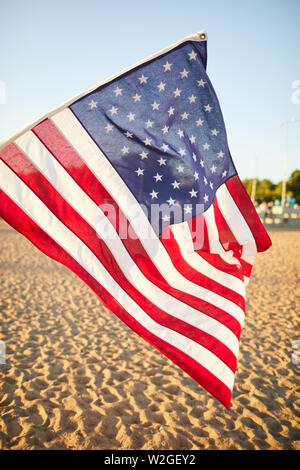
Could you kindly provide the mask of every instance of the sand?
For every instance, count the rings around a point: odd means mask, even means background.
[[[299,269],[300,231],[270,231],[273,246],[269,251],[258,256],[248,290],[248,302],[230,413],[191,378],[125,326],[118,318],[104,308],[91,290],[78,278],[66,268],[43,255],[32,244],[6,224],[0,220],[1,260],[0,339],[6,343],[6,364],[0,364],[0,449],[160,449],[173,450],[188,449],[285,450],[300,449],[300,416],[299,371],[297,342],[300,338],[299,321],[299,285],[297,279]]]

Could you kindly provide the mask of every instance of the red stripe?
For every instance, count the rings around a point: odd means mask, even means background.
[[[189,280],[194,283],[208,289],[233,302],[245,311],[245,299],[241,295],[225,286],[204,275],[200,272],[195,269],[186,262],[181,253],[180,248],[172,231],[168,228],[169,235],[161,240],[169,254],[172,259],[172,261],[182,275]]]
[[[252,265],[244,260],[243,261],[242,254],[242,247],[237,241],[233,233],[229,227],[222,213],[219,208],[216,197],[213,204],[214,209],[216,225],[220,234],[220,241],[226,251],[231,250],[233,251],[233,255],[237,258],[241,265],[241,269],[244,276],[250,277],[252,268]]]
[[[241,258],[238,260],[240,261],[243,273],[244,276],[249,277],[251,276],[252,267],[253,267],[252,265]]]
[[[213,204],[214,213],[215,217],[215,221],[219,234],[219,238],[222,245],[225,251],[233,251],[235,257],[240,257],[242,252],[242,248],[236,239],[234,235],[228,225],[223,215],[220,210],[218,205],[217,198],[215,198]]]
[[[158,323],[166,327],[178,332],[195,341],[212,352],[231,368],[234,372],[236,368],[236,358],[232,352],[221,342],[209,334],[165,312],[151,302],[134,287],[127,278],[122,271],[116,260],[105,243],[97,235],[94,229],[68,204],[48,181],[21,151],[15,144],[10,144],[0,155],[2,159],[17,175],[36,195],[64,225],[70,229],[95,255],[114,279],[129,296],[154,320]]]
[[[133,330],[151,344],[163,354],[184,370],[209,392],[229,409],[231,398],[231,392],[225,385],[206,369],[181,351],[157,337],[144,328],[113,298],[109,292],[96,282],[94,278],[64,250],[22,211],[4,192],[0,190],[0,216],[9,224],[27,238],[44,253],[51,258],[56,260],[67,267],[81,278],[96,294],[105,306],[115,314]]]
[[[130,225],[114,200],[108,192],[92,173],[69,143],[50,120],[46,119],[32,130],[49,151],[64,168],[89,197],[98,205],[105,204],[110,204],[115,208],[117,215],[120,211],[120,219],[110,221],[116,226],[117,233],[124,228],[124,224]],[[132,238],[122,239],[122,242],[132,258],[146,277],[153,283],[172,296],[192,307],[222,322],[222,318],[223,310],[219,309],[212,305],[196,297],[173,288],[168,284],[149,257],[138,238],[130,226],[130,229],[134,235]],[[235,321],[231,326],[227,326],[235,333],[237,332]],[[122,227],[118,226],[121,218]]]
[[[253,204],[245,188],[237,175],[228,180],[225,184],[238,208],[248,225],[250,229],[255,240],[258,252],[266,251],[271,245],[271,240],[261,222]]]

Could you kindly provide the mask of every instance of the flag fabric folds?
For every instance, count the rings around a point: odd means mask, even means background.
[[[185,371],[226,407],[230,405],[245,310],[245,290],[257,252],[265,251],[271,243],[238,176],[229,151],[224,123],[218,99],[206,72],[206,34],[202,32],[190,36],[74,98],[14,136],[2,145],[0,151],[0,216],[47,255],[68,267],[90,287],[107,307],[132,329]]]

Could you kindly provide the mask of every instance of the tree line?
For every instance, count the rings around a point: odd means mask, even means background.
[[[277,200],[281,200],[282,190],[282,181],[275,185],[270,179],[263,179],[261,180],[257,179],[256,182],[255,200],[260,203],[264,201],[269,202]],[[295,198],[296,203],[300,205],[300,170],[294,170],[290,176],[286,183],[286,195]],[[242,181],[250,197],[251,195],[253,179],[245,179]]]

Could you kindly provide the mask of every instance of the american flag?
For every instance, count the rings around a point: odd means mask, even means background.
[[[202,32],[188,37],[72,99],[11,138],[0,148],[0,216],[25,236],[44,253],[68,267],[90,287],[107,307],[132,329],[185,371],[229,409],[245,308],[245,290],[257,251],[265,251],[271,243],[238,176],[229,151],[224,123],[218,100],[206,71],[206,33]]]

